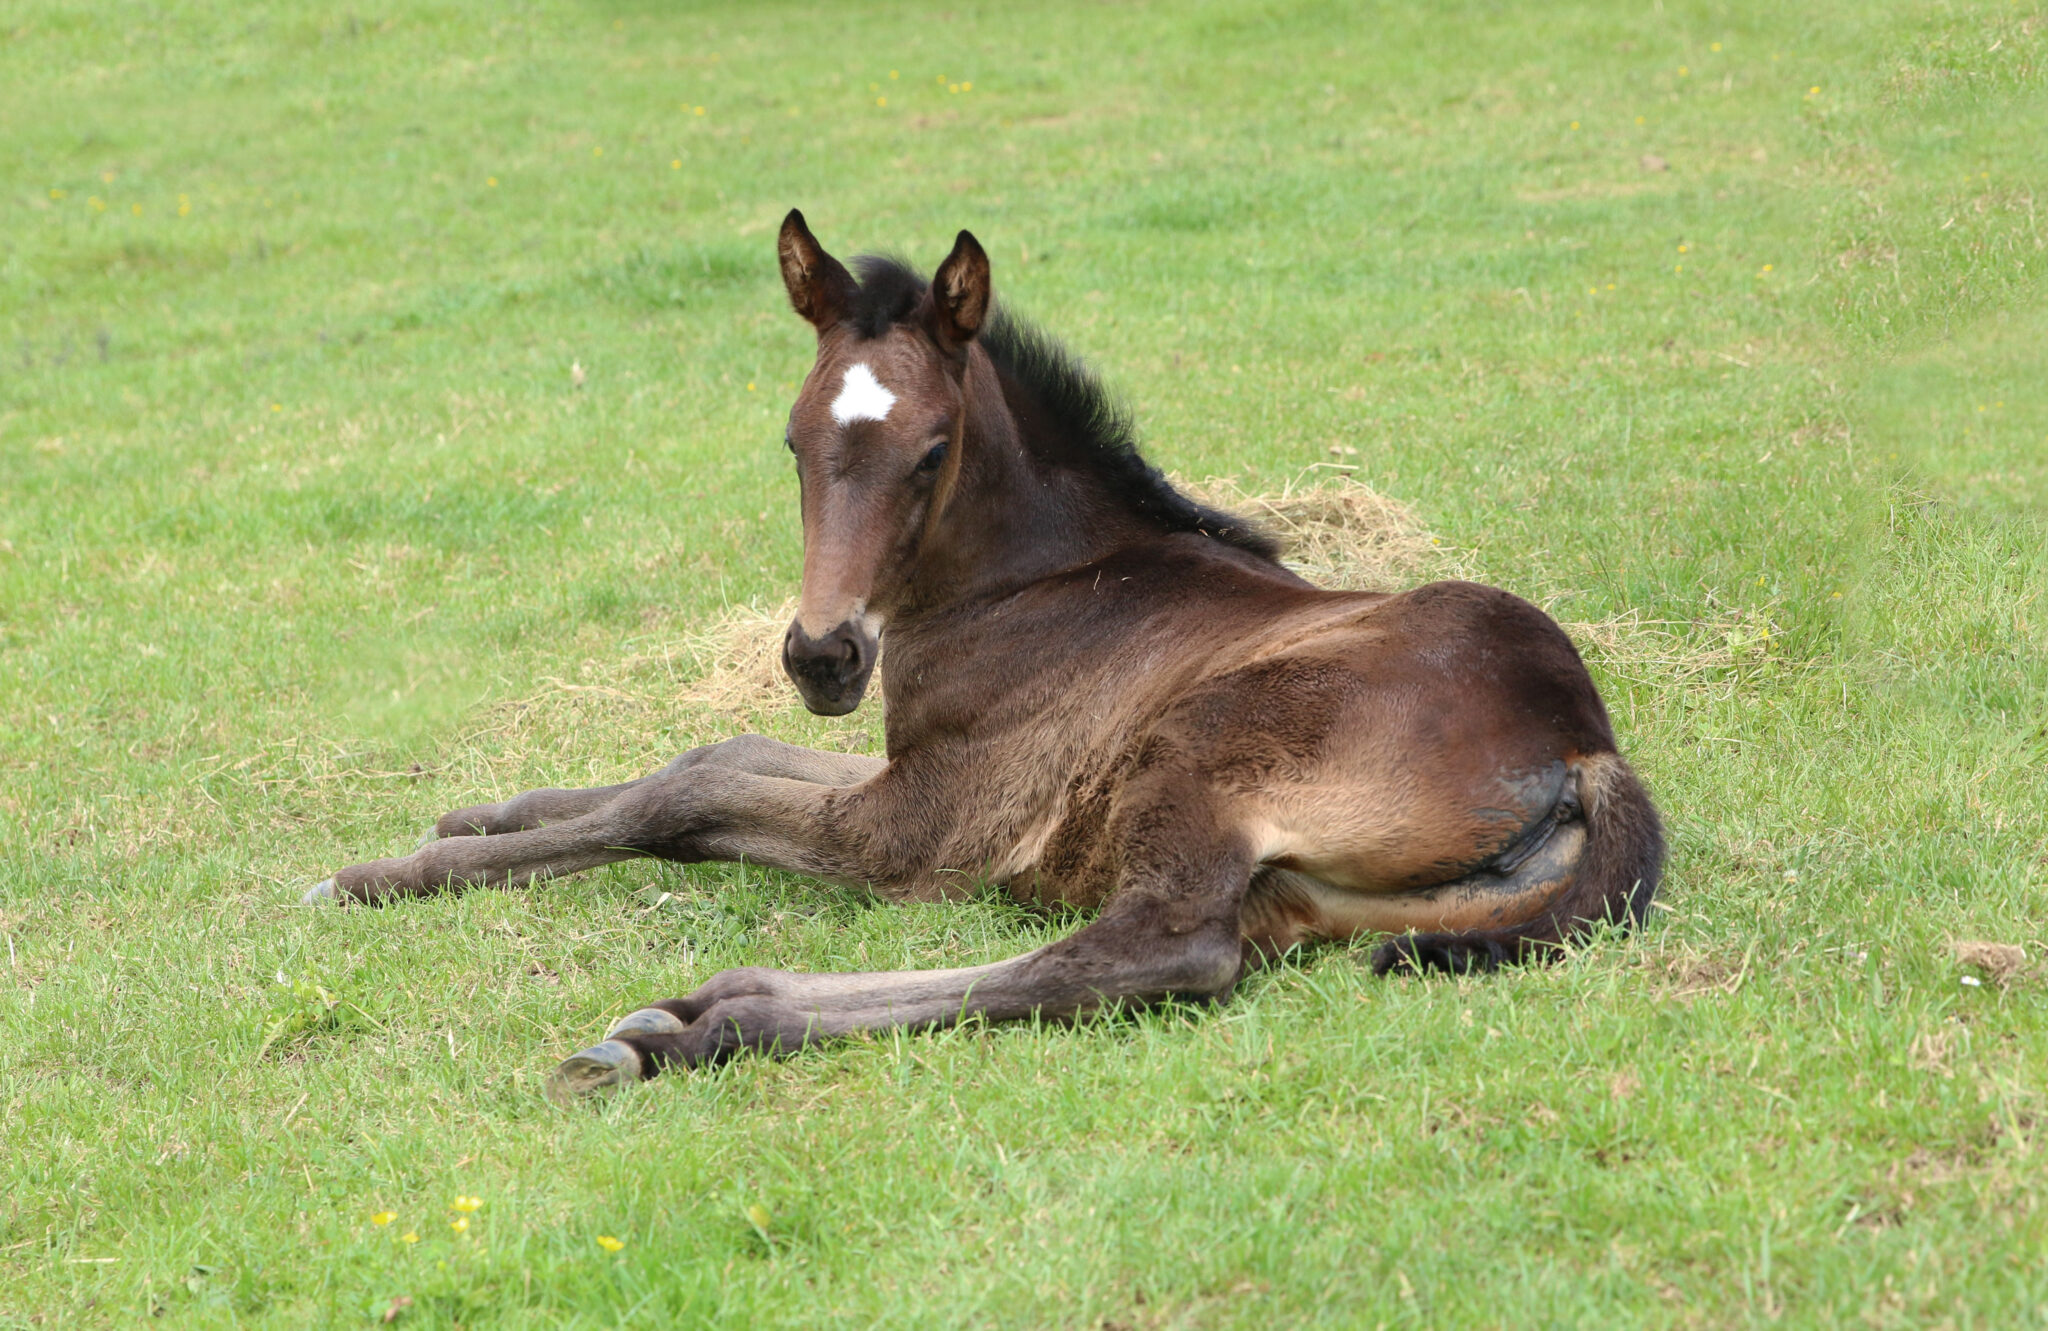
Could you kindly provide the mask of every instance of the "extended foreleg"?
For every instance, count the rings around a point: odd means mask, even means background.
[[[789,1053],[818,1040],[862,1031],[949,1026],[967,1018],[1072,1020],[1105,1008],[1142,1006],[1173,998],[1209,1000],[1228,996],[1243,966],[1238,914],[1253,863],[1247,840],[1214,825],[1208,806],[1160,803],[1116,820],[1112,830],[1130,839],[1121,887],[1098,919],[1069,938],[1007,961],[963,969],[880,973],[808,975],[754,968],[722,972],[688,997],[656,1003],[621,1020],[603,1043],[564,1061],[552,1079],[550,1093],[560,1100],[654,1075],[665,1067],[714,1063],[744,1049]]]
[[[312,890],[307,900],[342,899],[369,901],[479,886],[517,886],[629,858],[653,857],[682,862],[745,858],[774,867],[849,882],[890,882],[902,873],[866,831],[858,789],[749,772],[725,763],[679,761],[659,773],[626,786],[601,806],[559,822],[495,835],[450,837],[429,842],[410,855],[351,866]]]
[[[886,760],[868,756],[809,749],[758,735],[745,735],[688,750],[654,776],[597,788],[545,788],[528,790],[506,801],[464,807],[441,815],[425,840],[472,835],[499,835],[537,828],[592,812],[649,779],[694,768],[711,766],[826,785],[849,786],[870,779],[886,767]]]

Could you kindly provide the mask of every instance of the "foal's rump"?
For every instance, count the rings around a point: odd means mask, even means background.
[[[1234,787],[1260,862],[1242,915],[1246,944],[1269,954],[1308,937],[1345,938],[1376,932],[1410,935],[1375,958],[1382,969],[1404,962],[1464,969],[1520,959],[1581,934],[1593,921],[1638,922],[1655,887],[1662,856],[1661,830],[1643,788],[1620,755],[1593,682],[1564,632],[1538,608],[1501,590],[1465,583],[1439,583],[1372,603],[1320,633],[1291,641],[1286,651],[1216,679],[1191,702],[1209,745],[1230,748],[1213,772]]]

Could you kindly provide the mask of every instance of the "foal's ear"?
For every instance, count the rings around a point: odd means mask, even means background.
[[[783,222],[778,241],[778,254],[782,274],[793,308],[821,333],[838,323],[851,306],[858,286],[844,265],[824,251],[810,232],[800,211],[793,208]]]
[[[964,230],[959,233],[953,251],[937,270],[932,285],[932,330],[941,345],[950,351],[958,351],[974,338],[987,316],[991,298],[990,264],[985,251],[970,233]]]

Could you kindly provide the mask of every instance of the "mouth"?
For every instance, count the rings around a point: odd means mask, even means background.
[[[797,686],[801,697],[808,711],[815,715],[826,717],[837,717],[850,714],[857,710],[864,696],[864,680],[858,685],[848,690],[841,696],[828,696],[808,689],[800,681]]]

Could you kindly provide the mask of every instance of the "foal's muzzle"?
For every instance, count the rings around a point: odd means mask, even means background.
[[[808,709],[817,715],[836,716],[852,713],[860,703],[879,651],[874,636],[857,620],[847,620],[820,638],[812,639],[800,622],[793,622],[786,634],[783,653],[784,669],[798,689]]]

